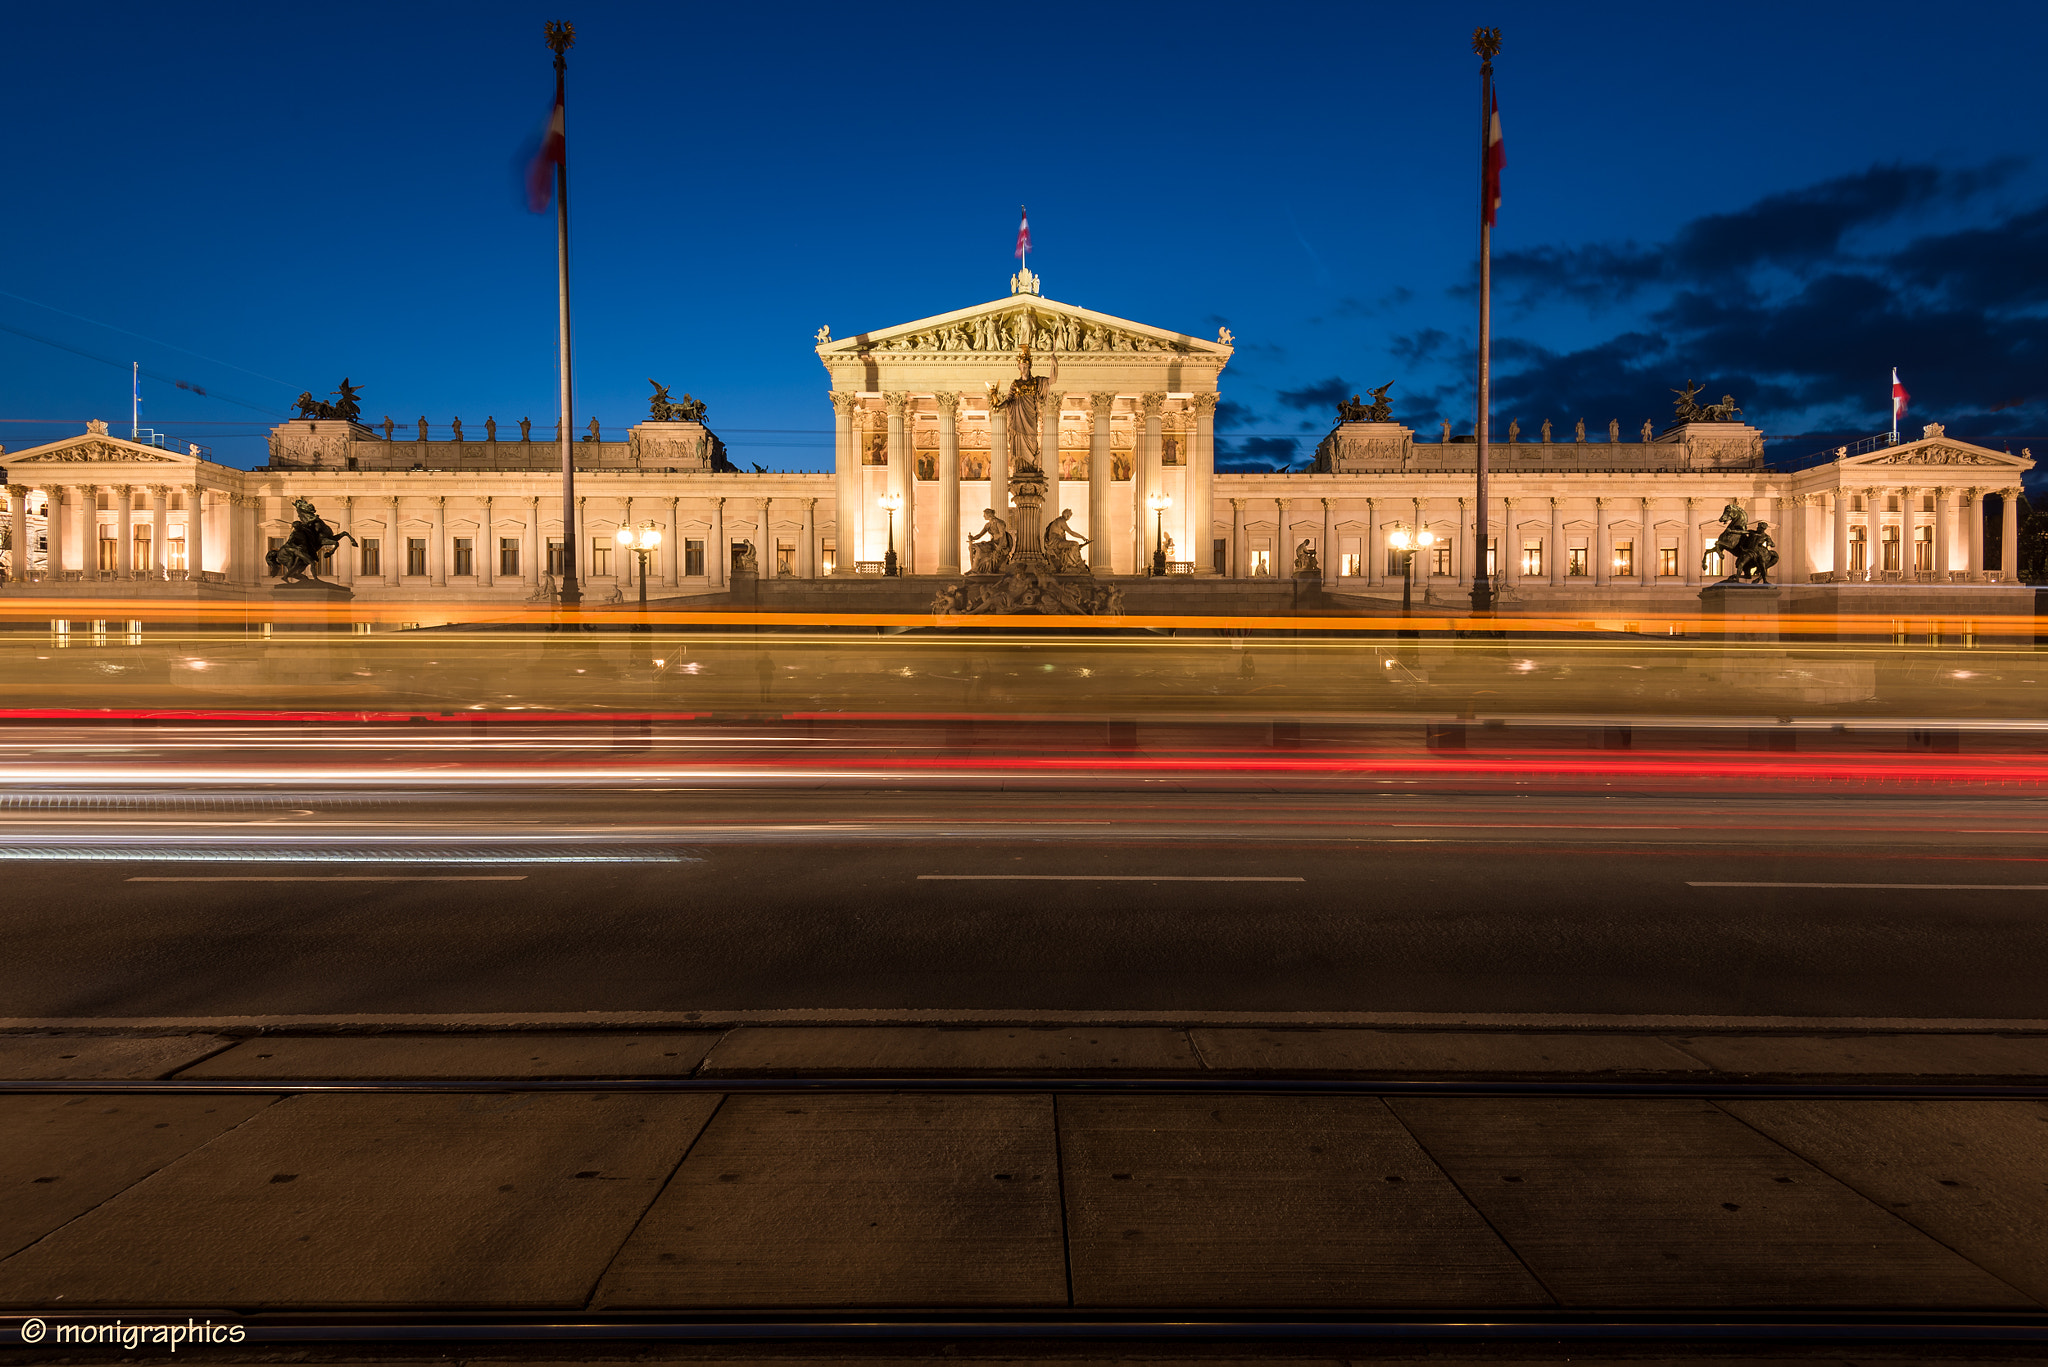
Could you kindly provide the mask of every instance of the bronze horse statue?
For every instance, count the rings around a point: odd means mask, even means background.
[[[359,545],[349,532],[336,532],[319,516],[311,502],[301,496],[293,505],[299,516],[285,542],[265,555],[271,577],[281,577],[285,583],[319,580],[318,567],[321,559],[344,539]]]

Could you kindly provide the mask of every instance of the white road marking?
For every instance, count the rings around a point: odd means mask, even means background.
[[[527,875],[369,876],[338,876],[136,876],[124,880],[133,883],[230,883],[393,882],[475,882],[526,881]]]
[[[1687,886],[1707,888],[1778,888],[1872,890],[1984,890],[2007,891],[2048,891],[2048,885],[1903,883],[1797,882],[1703,881],[1691,881]]]
[[[987,874],[964,874],[960,875],[918,875],[918,881],[1141,881],[1259,883],[1304,883],[1305,878],[1293,876],[1207,876],[1185,875],[1079,875]]]

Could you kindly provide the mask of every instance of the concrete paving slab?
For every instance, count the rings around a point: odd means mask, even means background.
[[[736,1029],[721,1039],[704,1063],[704,1076],[817,1075],[871,1075],[897,1073],[1037,1074],[1087,1072],[1153,1073],[1198,1070],[1202,1065],[1182,1030],[1158,1027],[1095,1027],[1043,1028],[1013,1027],[878,1026],[872,1027],[769,1027]]]
[[[2025,1076],[2048,1076],[2048,1037],[1927,1033],[1874,1035],[1785,1035],[1739,1036],[1705,1035],[1672,1039],[1673,1044],[1721,1071],[1741,1074]]]
[[[1545,1074],[1680,1073],[1706,1071],[1698,1060],[1651,1036],[1589,1033],[1547,1034],[1476,1032],[1421,1032],[1341,1029],[1285,1030],[1198,1028],[1189,1032],[1206,1065],[1216,1070],[1365,1074]]]
[[[2048,1304],[2048,1104],[2033,1101],[1880,1099],[1731,1101],[1723,1108],[2041,1303]]]
[[[233,1043],[230,1038],[207,1033],[149,1036],[0,1035],[0,1078],[15,1080],[144,1080],[164,1077]]]
[[[248,1041],[179,1074],[186,1078],[265,1080],[426,1079],[675,1077],[690,1075],[718,1037],[717,1031],[635,1033],[562,1031],[513,1033],[447,1033],[265,1037]]]
[[[273,1104],[275,1097],[13,1095],[0,1098],[0,1258],[13,1254]]]
[[[1067,1303],[1053,1104],[1047,1096],[743,1095],[730,1097],[606,1274],[594,1304],[604,1308],[863,1306],[1047,1306]]]
[[[1552,1294],[1564,1305],[1584,1307],[2029,1307],[2027,1297],[1704,1100],[1569,1098],[1393,1098],[1387,1103]]]
[[[347,1308],[579,1306],[716,1106],[716,1097],[594,1094],[321,1095],[290,1097],[0,1264],[0,1303],[22,1306],[213,1306]]]
[[[1381,1102],[1372,1097],[1061,1097],[1058,1107],[1075,1304],[1089,1306],[1535,1306],[1551,1304],[1548,1296]]]

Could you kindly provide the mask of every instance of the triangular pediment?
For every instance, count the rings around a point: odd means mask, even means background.
[[[1027,340],[1035,351],[1061,354],[1172,353],[1230,358],[1234,349],[1227,341],[1206,340],[1031,295],[1013,296],[841,339],[820,340],[816,349],[823,360],[881,353],[1008,355]]]
[[[1947,467],[1963,466],[1996,468],[2017,472],[2032,469],[2033,461],[2029,458],[1987,448],[1941,435],[1934,435],[1842,459],[1838,463],[1845,468],[1860,468],[1902,466]]]
[[[129,464],[198,466],[205,463],[198,457],[97,432],[90,433],[0,456],[0,464],[10,469],[22,466],[68,464]]]

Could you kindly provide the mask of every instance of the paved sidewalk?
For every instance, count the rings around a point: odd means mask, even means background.
[[[0,1073],[15,1077],[279,1082],[259,1093],[0,1093],[0,1306],[41,1309],[783,1311],[830,1309],[1483,1311],[1836,1308],[2034,1311],[2048,1305],[2048,1103],[2027,1099],[1211,1093],[1075,1093],[1056,1082],[1074,1076],[1644,1079],[1686,1084],[1744,1077],[2043,1080],[2048,1038],[1998,1035],[1708,1036],[1253,1029],[769,1028],[690,1032],[337,1036],[0,1036]],[[1028,1079],[1003,1092],[605,1090],[607,1078],[981,1075]],[[317,1093],[294,1084],[347,1079],[585,1079],[570,1090]]]

